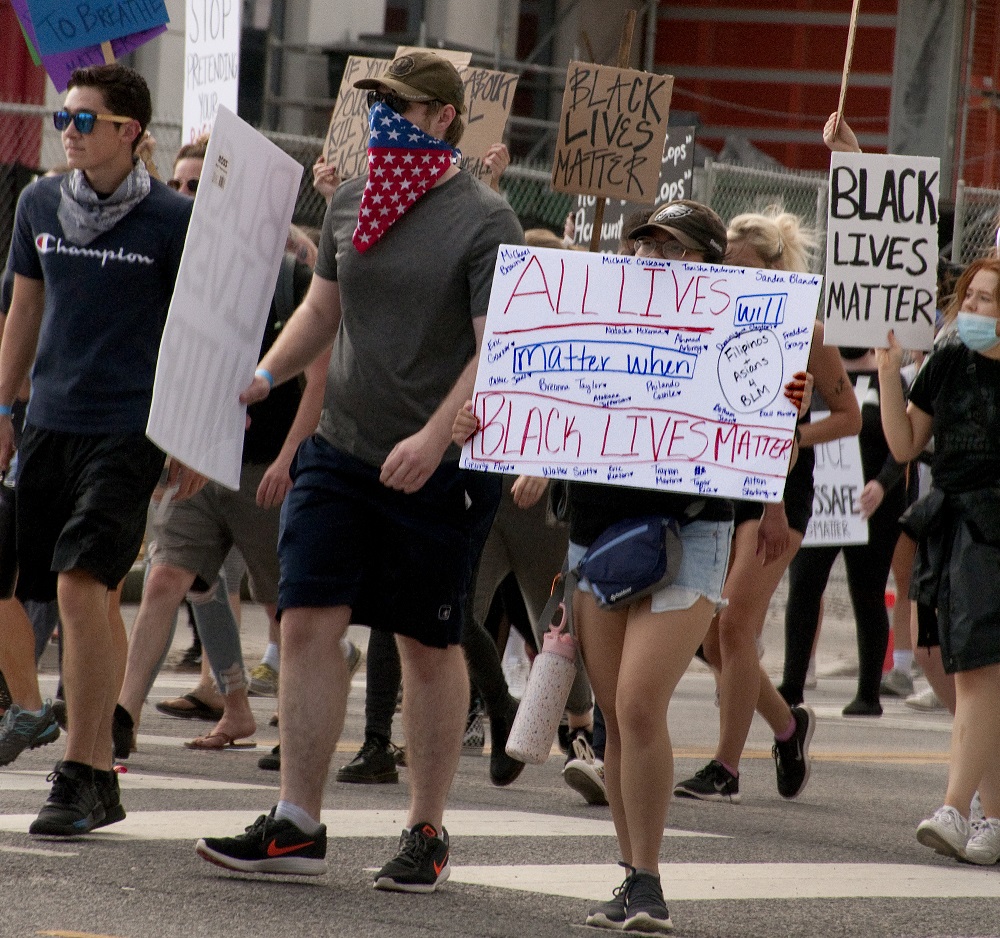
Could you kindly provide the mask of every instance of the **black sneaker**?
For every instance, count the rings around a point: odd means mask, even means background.
[[[622,930],[649,934],[668,933],[672,931],[673,927],[663,895],[659,876],[645,871],[635,871],[632,877],[632,882],[625,895],[625,918]]]
[[[103,771],[94,769],[94,781],[101,804],[104,810],[104,819],[94,825],[95,829],[125,820],[126,813],[121,803],[119,782],[117,773],[113,771]]]
[[[804,790],[810,775],[809,747],[815,727],[815,715],[809,706],[801,705],[790,708],[796,723],[795,733],[786,741],[775,740],[772,750],[772,755],[775,761],[778,793],[784,798],[791,799],[796,797]]]
[[[336,779],[339,782],[367,784],[398,783],[398,772],[395,754],[396,747],[389,741],[374,735],[367,735],[364,744],[354,758],[337,772]]]
[[[673,794],[678,797],[693,798],[706,801],[721,802],[726,801],[736,804],[740,803],[738,775],[733,775],[719,761],[711,760],[705,767],[697,772],[694,777],[675,786]]]
[[[196,852],[204,859],[226,869],[242,872],[306,875],[321,875],[327,871],[325,856],[327,839],[325,825],[321,825],[316,834],[308,835],[287,819],[275,819],[273,807],[269,815],[261,815],[242,835],[226,838],[201,838],[196,845]]]
[[[29,827],[29,834],[64,837],[82,835],[90,832],[104,820],[105,812],[96,788],[92,768],[80,763],[61,761],[47,778],[52,784],[52,789],[38,816]]]
[[[628,893],[636,873],[635,869],[623,861],[619,861],[619,865],[625,868],[628,873],[622,884],[614,889],[612,899],[592,907],[588,914],[585,924],[589,926],[621,930],[626,920],[626,902]]]
[[[280,755],[280,744],[273,747],[270,754],[261,757],[258,761],[258,767],[263,770],[274,771],[280,771],[281,766]]]
[[[402,831],[397,855],[376,873],[373,886],[377,889],[418,893],[430,893],[447,880],[450,874],[449,855],[449,837],[444,827],[439,833],[431,824],[422,822]]]
[[[519,776],[525,767],[524,763],[508,755],[505,748],[517,710],[518,703],[509,695],[501,714],[495,716],[491,714],[489,719],[491,747],[489,774],[493,785],[502,787],[512,784]]]

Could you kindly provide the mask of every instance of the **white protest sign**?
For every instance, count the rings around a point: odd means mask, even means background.
[[[821,278],[813,275],[501,245],[494,278],[473,403],[481,428],[464,447],[462,463],[466,468],[770,501],[781,499],[794,433],[796,410],[783,395],[784,383],[806,366]]]
[[[859,440],[856,435],[814,445],[815,454],[813,512],[802,543],[802,547],[867,544],[868,539],[868,523],[861,517],[860,498],[864,485]],[[813,420],[824,419],[829,413],[813,412]]]
[[[226,108],[220,107],[209,143],[158,358],[147,436],[167,453],[222,484],[237,490],[239,484],[246,408],[238,403],[238,395],[253,378],[303,168],[293,159]]]
[[[825,344],[861,347],[886,347],[890,328],[903,348],[930,350],[933,344],[936,303],[936,283],[939,163],[938,158],[847,153],[832,153],[830,173],[826,265]]]
[[[223,106],[235,113],[237,109],[241,28],[240,24],[242,3],[238,0],[187,0],[185,10],[185,76],[182,119],[182,144],[192,143],[203,134],[210,133],[219,107]]]

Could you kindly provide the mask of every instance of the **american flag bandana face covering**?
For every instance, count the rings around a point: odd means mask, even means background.
[[[461,158],[460,151],[425,132],[391,109],[383,102],[377,102],[370,110],[369,120],[370,132],[368,148],[368,180],[362,196],[358,222],[352,241],[359,253],[363,253],[375,244],[385,233],[421,196],[427,192],[450,166]]]

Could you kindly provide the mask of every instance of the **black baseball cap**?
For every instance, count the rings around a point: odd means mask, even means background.
[[[674,237],[686,248],[700,252],[708,262],[717,263],[723,260],[727,247],[727,237],[726,228],[719,215],[710,208],[700,203],[689,200],[675,200],[656,209],[645,223],[631,230],[626,237],[630,240],[658,230],[668,233]]]

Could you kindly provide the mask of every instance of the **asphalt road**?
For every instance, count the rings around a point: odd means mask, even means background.
[[[62,751],[62,741],[24,755],[0,773],[0,936],[119,936],[123,938],[194,938],[198,936],[491,936],[517,938],[601,934],[582,925],[589,903],[605,899],[621,878],[608,808],[589,807],[561,781],[559,756],[526,771],[509,790],[490,786],[485,758],[463,757],[445,821],[452,837],[452,880],[436,894],[418,897],[373,891],[370,872],[393,854],[408,803],[406,769],[398,785],[355,786],[328,782],[325,819],[330,831],[329,874],[309,880],[229,874],[197,858],[193,848],[198,836],[236,833],[277,801],[276,775],[258,770],[256,759],[278,740],[267,724],[274,701],[252,698],[259,725],[257,751],[190,752],[180,745],[209,725],[161,717],[150,704],[144,713],[138,748],[121,779],[128,819],[101,832],[70,842],[35,840],[25,833],[49,789],[44,777]],[[819,717],[810,784],[797,802],[785,802],[776,792],[768,735],[755,722],[742,768],[740,806],[674,800],[661,856],[663,884],[678,935],[702,938],[861,936],[977,938],[1000,935],[1000,868],[976,868],[941,859],[915,841],[915,826],[943,800],[950,725],[947,714],[920,715],[889,699],[882,719],[844,720],[839,710],[853,695],[851,678],[826,676],[850,661],[853,624],[836,613],[835,601],[824,626],[819,685],[809,698]],[[669,714],[678,777],[687,777],[711,756],[718,728],[711,676],[695,665],[681,684]],[[354,679],[347,725],[333,769],[351,759],[363,736],[364,667]],[[263,648],[264,624],[259,609],[246,607],[247,659],[252,665]],[[195,676],[164,670],[149,701],[177,695],[194,685]],[[780,664],[780,633],[771,627],[766,665]],[[54,693],[51,655],[46,653],[44,693]]]

